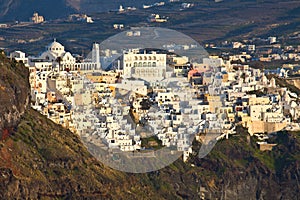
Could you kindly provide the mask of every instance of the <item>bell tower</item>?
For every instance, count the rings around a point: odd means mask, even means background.
[[[100,45],[98,43],[94,43],[93,45],[92,52],[92,62],[95,63],[96,63],[96,69],[99,69],[97,70],[101,69],[100,58]]]

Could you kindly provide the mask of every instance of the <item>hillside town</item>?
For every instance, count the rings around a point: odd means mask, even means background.
[[[98,43],[93,43],[91,52],[84,58],[66,51],[64,46],[54,39],[39,56],[26,56],[25,52],[15,51],[10,54],[10,58],[23,63],[28,67],[30,74],[29,80],[31,87],[31,107],[58,124],[106,149],[111,149],[115,152],[141,152],[149,150],[149,146],[154,147],[159,145],[157,141],[161,141],[161,145],[167,147],[174,147],[183,154],[183,160],[186,161],[193,152],[192,143],[195,138],[204,142],[203,136],[211,135],[214,140],[228,139],[232,136],[240,134],[236,131],[236,126],[242,126],[248,129],[249,135],[258,138],[257,144],[261,150],[271,150],[276,144],[267,143],[270,135],[284,129],[289,130],[299,130],[300,103],[297,93],[290,88],[279,85],[278,81],[286,80],[290,76],[298,73],[298,64],[285,64],[276,70],[257,68],[251,68],[250,61],[270,62],[276,60],[296,61],[300,59],[299,47],[287,46],[282,46],[277,42],[276,37],[270,37],[262,42],[270,43],[257,51],[256,45],[248,42],[224,42],[222,47],[237,50],[235,54],[212,55],[203,59],[202,63],[192,63],[188,57],[160,51],[140,49],[126,49],[118,59],[118,68],[102,68],[103,60],[109,60],[111,55],[101,53],[114,50],[102,49]],[[155,140],[150,140],[144,145],[145,138],[155,137]],[[222,48],[212,44],[207,44],[208,48]]]

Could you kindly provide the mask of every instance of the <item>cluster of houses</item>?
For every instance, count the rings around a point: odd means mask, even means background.
[[[217,54],[222,58],[231,62],[232,63],[253,64],[262,68],[263,65],[265,65],[267,69],[263,69],[265,74],[275,74],[282,78],[287,78],[293,76],[298,76],[299,74],[300,65],[298,63],[300,56],[300,45],[294,45],[284,44],[284,42],[290,43],[289,41],[300,37],[298,34],[294,36],[276,37],[272,36],[267,38],[254,38],[246,40],[229,42],[230,41],[224,41],[217,44],[211,43],[205,45],[207,48],[218,49],[222,50],[223,53]]]
[[[91,19],[93,18],[85,14],[71,14],[70,16],[69,14],[68,20],[71,21],[82,21],[88,23],[94,23],[93,19]]]
[[[124,9],[123,5],[120,5],[118,9],[114,10],[111,11],[117,11],[115,12],[122,13],[136,10],[136,7],[125,7]]]
[[[206,44],[207,47],[215,48],[219,48],[223,49],[223,52],[230,49],[234,51],[238,51],[240,53],[232,53],[228,56],[230,60],[235,61],[242,62],[259,61],[263,62],[282,61],[300,61],[300,46],[284,45],[284,47],[281,43],[282,38],[277,39],[279,38],[272,36],[264,39],[262,38],[254,38],[249,40],[239,41],[235,41],[231,42],[225,41],[220,44]],[[284,40],[288,40],[288,38]]]
[[[298,121],[300,114],[299,96],[285,88],[278,86],[274,77],[270,78],[260,69],[254,69],[245,64],[231,64],[232,59],[226,60],[216,56],[205,57],[202,63],[190,63],[188,57],[153,50],[147,51],[140,49],[129,49],[122,54],[118,69],[103,71],[101,67],[99,44],[94,44],[91,52],[85,59],[80,60],[69,52],[65,51],[64,46],[54,40],[39,57],[26,57],[24,53],[19,51],[11,53],[10,57],[23,62],[29,68],[30,74],[29,80],[31,87],[31,106],[56,123],[60,124],[90,141],[104,148],[122,152],[143,151],[142,138],[153,136],[160,140],[163,147],[170,147],[182,152],[184,161],[186,161],[192,152],[192,143],[194,138],[201,139],[203,135],[210,135],[216,140],[227,138],[236,133],[236,126],[241,125],[248,129],[249,135],[258,137],[261,150],[270,150],[275,145],[267,143],[268,133],[274,133],[283,129],[292,130],[299,129]]]

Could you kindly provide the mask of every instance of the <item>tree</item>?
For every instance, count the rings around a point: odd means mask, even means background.
[[[59,70],[60,70],[62,59],[60,56],[58,56],[55,61],[57,62],[59,66]]]

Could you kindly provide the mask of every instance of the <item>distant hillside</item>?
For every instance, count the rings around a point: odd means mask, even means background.
[[[93,41],[101,42],[120,31],[112,28],[113,23],[123,23],[126,30],[130,27],[143,26],[156,26],[174,29],[184,33],[190,36],[202,44],[209,42],[221,41],[228,40],[227,41],[249,39],[255,37],[264,37],[275,36],[279,37],[292,35],[300,29],[300,1],[286,0],[288,1],[276,0],[245,0],[241,1],[237,0],[227,0],[222,2],[216,3],[212,0],[190,0],[196,3],[193,8],[181,10],[181,3],[169,3],[164,6],[146,9],[139,9],[135,11],[119,14],[112,12],[95,13],[90,15],[94,19],[94,24],[89,24],[79,21],[59,21],[43,24],[22,26],[20,25],[14,25],[8,28],[0,28],[0,47],[7,49],[7,52],[14,50],[21,50],[29,54],[37,54],[54,38],[60,39],[71,53],[83,54],[81,53],[89,49]],[[70,12],[85,12],[82,10],[97,11],[108,8],[117,8],[121,3],[126,1],[122,6],[132,6],[133,0],[121,0],[117,1],[97,0],[70,0],[66,1],[60,0],[54,0],[60,7],[51,3],[50,8],[56,7],[43,12],[35,9],[17,9],[8,9],[6,17],[20,20],[22,14],[27,22],[34,10],[45,16],[47,21],[51,17],[55,18],[61,14],[66,15]],[[151,13],[157,13],[163,16],[170,17],[167,23],[148,23],[147,18]],[[152,0],[143,0],[133,5],[137,7],[143,4],[150,4]],[[45,14],[51,11],[55,13],[59,11],[58,7],[67,11],[61,12],[57,15],[49,15]],[[2,3],[0,7],[0,14],[6,13],[1,11],[6,7]],[[40,2],[46,2],[50,0],[37,1]],[[19,0],[14,1],[16,2],[23,2]],[[0,17],[0,23],[3,18]],[[12,3],[11,7],[16,4]],[[0,0],[4,2],[7,0]]]
[[[68,14],[73,13],[77,10],[69,4],[69,3],[64,0],[43,0],[39,1],[31,0],[0,0],[0,20],[3,21],[9,21],[13,20],[22,21],[28,21],[31,16],[32,16],[34,12],[37,12],[42,15],[46,18],[46,20],[52,19],[56,19],[62,17],[68,16]]]
[[[27,21],[31,17],[34,12],[38,12],[46,18],[47,20],[60,18],[65,17],[72,13],[78,13],[76,12],[91,14],[91,13],[104,12],[112,10],[117,10],[121,4],[124,7],[131,7],[142,8],[143,4],[148,5],[163,1],[167,4],[169,4],[169,0],[117,0],[112,1],[106,0],[44,0],[40,1],[30,0],[0,0],[0,21],[11,20]],[[288,7],[292,4],[297,3],[296,1],[288,0],[289,1],[277,0],[242,0],[244,1],[236,0],[224,0],[220,2],[216,2],[213,0],[191,0],[187,2],[195,3],[197,7],[209,9],[218,7],[227,9],[228,13],[226,14],[230,15],[235,14],[230,11],[238,12],[245,8],[249,7],[253,9],[257,9],[258,13],[260,10],[260,5],[268,5],[266,4],[278,5],[278,9],[273,11],[279,11],[283,8]],[[257,13],[252,9],[254,17]],[[265,9],[272,9],[273,5],[272,7],[265,7]],[[181,1],[174,4],[179,4],[185,1]],[[259,13],[260,15],[264,13]]]
[[[80,0],[80,7],[79,9],[84,12],[90,13],[101,12],[105,11],[114,10],[118,9],[121,4],[124,8],[127,7],[131,7],[142,8],[143,4],[149,5],[154,3],[163,1],[168,2],[168,0],[137,0],[115,0],[111,1],[107,0]],[[68,0],[72,2],[74,0]]]
[[[143,4],[148,4],[153,3],[158,1],[154,0],[144,0],[140,1],[132,0],[116,0],[112,1],[104,0],[44,0],[40,1],[30,0],[0,0],[0,21],[13,20],[23,21],[27,21],[32,16],[33,12],[37,12],[44,16],[46,20],[55,19],[67,16],[72,13],[82,12],[90,14],[91,13],[100,12],[118,9],[121,4],[124,7],[142,7]]]

